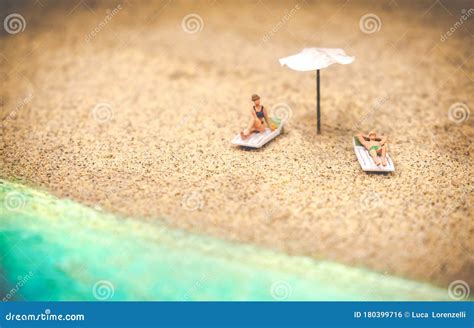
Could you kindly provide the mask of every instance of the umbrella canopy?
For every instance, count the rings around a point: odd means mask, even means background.
[[[279,59],[280,64],[283,66],[287,66],[292,69],[298,71],[311,71],[316,70],[317,72],[316,76],[317,84],[317,132],[320,133],[320,74],[319,70],[329,66],[334,63],[344,64],[349,64],[353,62],[355,58],[347,55],[341,48],[305,48],[300,53]]]

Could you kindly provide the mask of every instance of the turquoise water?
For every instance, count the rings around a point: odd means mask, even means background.
[[[7,299],[46,300],[323,300],[449,300],[447,291],[430,285],[381,274],[367,270],[324,261],[318,261],[305,257],[291,256],[251,246],[231,243],[212,238],[186,233],[168,228],[158,223],[122,218],[83,206],[70,200],[58,199],[46,193],[0,179],[0,273],[4,276],[0,282]]]

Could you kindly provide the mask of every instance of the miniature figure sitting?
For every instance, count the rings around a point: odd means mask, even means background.
[[[367,136],[360,133],[356,135],[359,141],[367,150],[369,154],[373,159],[376,165],[381,165],[386,166],[387,164],[386,156],[387,152],[387,140],[386,136],[378,137],[377,136],[375,131],[370,131]]]
[[[254,132],[263,132],[265,129],[265,123],[269,127],[271,131],[274,131],[275,129],[274,125],[270,123],[269,117],[267,111],[262,104],[260,106],[260,98],[257,94],[253,94],[251,99],[254,103],[253,109],[250,111],[252,117],[247,128],[239,133],[243,141],[247,138]]]

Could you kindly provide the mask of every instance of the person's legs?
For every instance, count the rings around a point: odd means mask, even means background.
[[[245,139],[249,137],[251,133],[255,130],[255,126],[256,120],[252,118],[248,125],[248,127],[244,130],[240,132],[240,135],[242,139]]]
[[[378,157],[377,152],[376,150],[372,149],[369,152],[369,154],[373,159],[375,163],[377,166],[381,164],[380,158]]]
[[[255,123],[254,127],[257,132],[264,132],[265,130],[265,126],[260,120],[256,120]]]
[[[385,166],[387,165],[386,154],[386,146],[383,146],[377,151],[380,152],[382,165]]]

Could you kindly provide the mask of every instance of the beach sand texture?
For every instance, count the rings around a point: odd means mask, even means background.
[[[474,102],[472,34],[474,30],[472,17],[458,26],[450,36],[442,37],[470,7],[470,1],[383,1],[376,3],[355,1],[229,2],[219,1],[146,2],[138,1],[113,2],[81,1],[2,2],[2,14],[21,13],[25,20],[25,30],[12,35],[1,29],[1,111],[0,170],[3,178],[20,182],[124,216],[163,222],[170,226],[238,242],[254,244],[286,252],[358,266],[444,286],[457,279],[474,286],[474,231],[472,209],[472,157],[473,119],[466,117]],[[321,71],[322,135],[315,135],[315,72],[301,73],[280,66],[277,59],[297,52],[306,46],[340,47],[357,59],[350,65],[335,65]],[[251,93],[258,93],[271,113],[288,117],[285,133],[260,150],[249,151],[230,146],[230,139],[247,124]],[[363,173],[353,151],[351,138],[355,131],[372,129],[389,135],[390,153],[397,171],[386,175]],[[376,14],[375,27],[359,25],[366,14]]]

